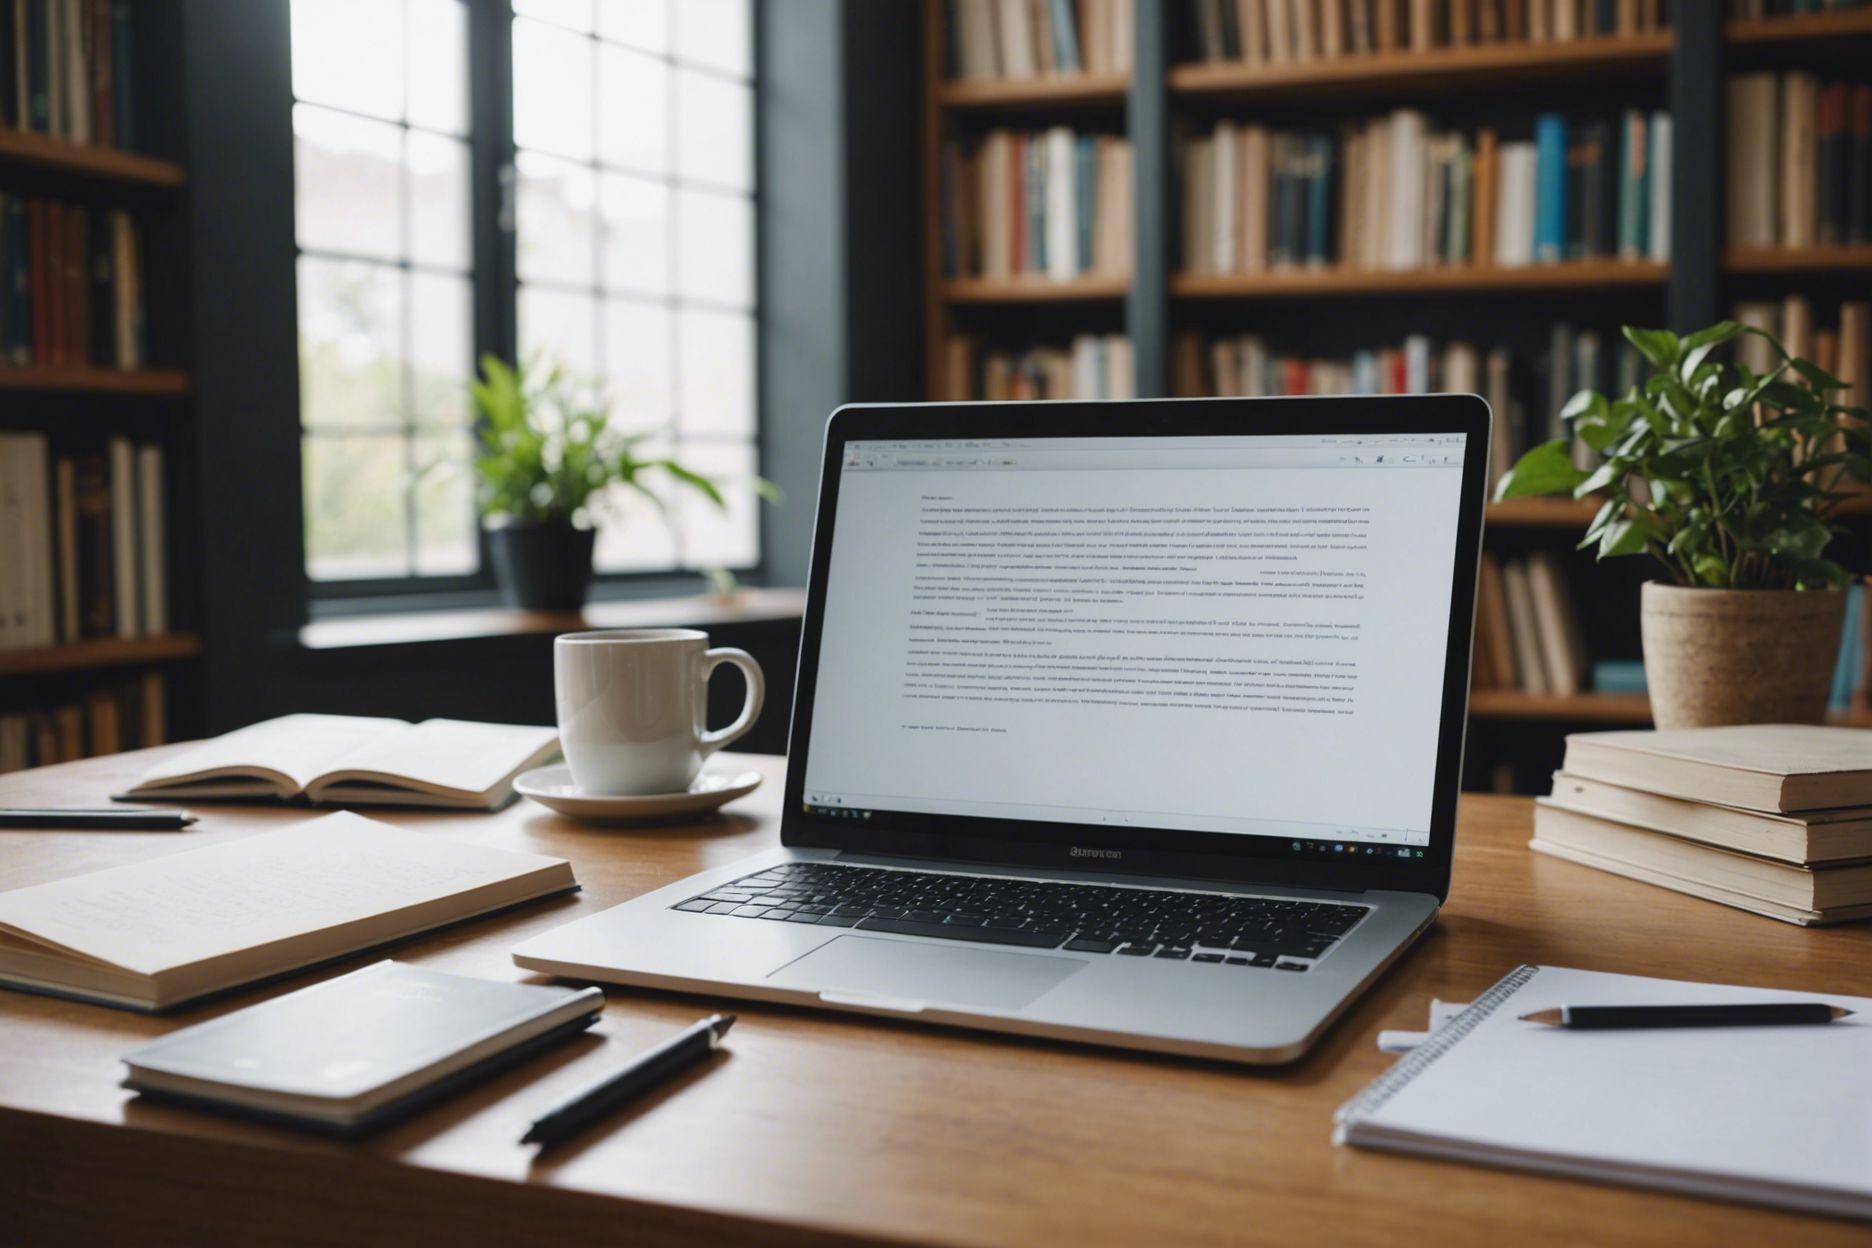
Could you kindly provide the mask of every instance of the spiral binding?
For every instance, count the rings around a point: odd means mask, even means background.
[[[1338,1123],[1345,1124],[1374,1113],[1425,1069],[1477,1027],[1538,973],[1539,967],[1524,964],[1511,971],[1422,1044],[1413,1050],[1341,1109],[1336,1116]]]

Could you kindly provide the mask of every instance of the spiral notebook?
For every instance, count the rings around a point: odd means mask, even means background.
[[[1872,1100],[1872,999],[1675,981],[1550,967],[1517,967],[1337,1112],[1335,1142],[1746,1201],[1872,1220],[1872,1140],[1865,1108]],[[1829,1025],[1614,1031],[1569,1031],[1520,1021],[1519,1015],[1566,1004],[1691,1004],[1768,1000],[1823,1001],[1858,1012]]]

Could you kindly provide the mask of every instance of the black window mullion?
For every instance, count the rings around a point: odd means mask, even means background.
[[[517,285],[515,248],[512,35],[513,13],[511,0],[469,0],[469,27],[471,186],[475,369],[483,353],[517,361]],[[480,552],[478,584],[492,585],[491,562],[477,511],[474,522]]]

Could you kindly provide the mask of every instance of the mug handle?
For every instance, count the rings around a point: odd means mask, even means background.
[[[746,701],[738,717],[726,728],[702,734],[699,740],[700,751],[705,756],[727,745],[746,733],[753,725],[763,708],[765,688],[763,672],[756,660],[744,650],[724,647],[706,650],[703,682],[705,689],[715,669],[725,663],[735,666],[743,673],[747,687]]]

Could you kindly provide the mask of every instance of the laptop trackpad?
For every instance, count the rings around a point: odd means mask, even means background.
[[[1081,960],[1044,955],[972,949],[904,940],[842,935],[767,976],[776,985],[857,997],[874,997],[898,1004],[960,1005],[1009,1011],[1021,1009],[1088,963]]]

